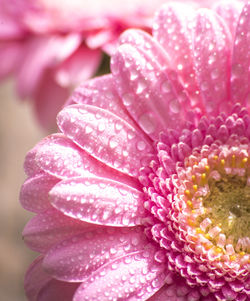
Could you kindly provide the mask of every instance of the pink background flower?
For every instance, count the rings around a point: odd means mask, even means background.
[[[119,34],[124,30],[132,26],[143,28],[150,30],[151,26],[153,11],[162,0],[154,2],[153,8],[149,2],[141,8],[141,1],[134,2],[124,6],[123,2],[117,1],[113,3],[102,1],[90,1],[92,2],[80,1],[63,2],[40,1],[35,2],[25,0],[9,1],[1,0],[0,5],[0,15],[1,21],[0,36],[0,55],[2,63],[0,70],[0,80],[11,74],[15,76],[17,93],[21,99],[29,99],[34,101],[34,110],[39,123],[45,128],[50,128],[55,125],[55,116],[69,95],[72,88],[84,80],[89,78],[95,74],[101,62],[101,49],[109,53],[113,51],[115,42]]]
[[[72,88],[95,74],[101,62],[101,50],[109,54],[115,50],[118,35],[129,27],[141,28],[151,32],[152,26],[152,18],[155,10],[165,0],[148,1],[150,0],[110,1],[97,0],[93,1],[42,1],[18,0],[12,1],[0,0],[0,17],[1,21],[0,34],[0,56],[1,60],[0,79],[5,79],[9,74],[14,75],[16,82],[16,89],[20,98],[33,101],[34,111],[38,121],[44,128],[51,129],[55,124],[55,116],[70,94]],[[195,6],[202,4],[210,5],[211,1],[189,1]]]
[[[24,208],[37,214],[26,226],[23,233],[25,241],[31,249],[41,254],[26,273],[25,287],[29,300],[53,300],[62,296],[67,300],[149,300],[153,301],[170,300],[212,300],[246,300],[249,296],[249,236],[244,222],[247,217],[244,207],[238,200],[242,216],[234,219],[237,226],[232,235],[228,234],[228,226],[218,214],[228,217],[223,205],[232,206],[228,210],[236,210],[230,200],[224,204],[216,193],[214,202],[213,195],[219,180],[221,185],[222,201],[225,197],[223,187],[234,178],[244,182],[249,170],[248,164],[250,152],[249,133],[249,23],[250,5],[235,1],[223,1],[215,4],[214,8],[196,10],[183,4],[165,4],[155,16],[152,36],[141,30],[128,30],[120,37],[120,44],[111,59],[111,74],[91,80],[77,88],[65,108],[58,114],[57,121],[60,132],[46,137],[27,154],[25,162],[25,171],[28,177],[21,190],[20,200]]]

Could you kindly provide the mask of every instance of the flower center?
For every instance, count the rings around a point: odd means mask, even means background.
[[[184,168],[179,171],[180,178],[183,182],[179,187],[179,199],[183,199],[181,194],[184,195],[185,204],[182,204],[182,208],[179,218],[185,220],[188,227],[187,232],[193,234],[191,240],[202,247],[205,254],[210,249],[210,256],[211,260],[234,261],[244,264],[248,261],[250,249],[250,187],[248,150],[248,146],[244,145],[236,147],[226,145],[214,146],[210,149],[203,149],[200,154],[192,155],[186,159]]]
[[[210,192],[203,199],[203,204],[207,211],[206,217],[211,219],[214,224],[220,225],[221,230],[226,236],[231,238],[234,246],[236,247],[238,242],[245,239],[246,237],[250,237],[250,229],[249,225],[250,221],[250,186],[247,185],[247,176],[241,177],[233,175],[224,175],[221,179],[217,181],[213,178],[209,179],[208,184]]]

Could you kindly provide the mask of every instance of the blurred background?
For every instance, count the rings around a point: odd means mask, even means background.
[[[21,103],[17,98],[14,91],[14,84],[10,81],[1,82],[0,89],[0,102],[1,106],[0,111],[0,199],[1,203],[0,212],[0,299],[4,301],[22,301],[26,300],[23,288],[23,280],[26,269],[31,262],[36,256],[35,252],[31,251],[24,245],[21,234],[25,224],[33,216],[23,209],[19,203],[19,193],[20,187],[25,179],[25,175],[23,171],[23,164],[25,155],[40,139],[46,135],[39,127],[31,111],[31,106],[26,103]]]

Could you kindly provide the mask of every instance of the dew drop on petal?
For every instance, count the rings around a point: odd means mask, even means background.
[[[134,98],[133,94],[129,93],[125,93],[127,94],[124,94],[122,98],[123,98],[123,101],[125,106],[129,106],[133,103],[134,99]]]
[[[177,99],[173,99],[175,100],[170,101],[169,107],[171,111],[171,112],[176,114],[180,112],[180,105]]]
[[[155,125],[152,117],[148,114],[143,114],[139,119],[139,124],[144,131],[148,134],[152,134],[153,133],[155,129]]]

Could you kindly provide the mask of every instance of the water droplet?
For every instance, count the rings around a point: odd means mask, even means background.
[[[99,123],[98,126],[98,130],[99,132],[103,132],[105,129],[105,124],[103,123]]]
[[[208,86],[209,88],[207,81],[206,83],[205,81],[201,83],[201,90],[204,91],[208,90]]]
[[[146,81],[144,79],[140,79],[139,81],[138,79],[138,83],[136,93],[139,94],[143,92],[147,86]]]
[[[90,134],[93,130],[88,124],[85,128],[85,132],[86,134]]]
[[[143,114],[139,119],[139,123],[141,127],[145,132],[145,133],[149,134],[153,133],[155,129],[155,125],[153,120],[152,120],[153,118],[148,114]]]
[[[133,69],[132,68],[130,75],[130,80],[133,81],[137,79],[138,78],[138,74],[137,71],[136,71]]]
[[[115,136],[114,136],[110,138],[109,143],[110,148],[114,149],[115,148],[118,146],[118,143]]]
[[[169,81],[166,81],[162,83],[161,88],[162,92],[165,93],[170,93],[171,91],[171,85]]]
[[[208,59],[208,64],[210,64],[210,65],[214,63],[216,58],[216,56],[214,55],[210,55]]]
[[[121,130],[123,126],[121,122],[120,121],[116,121],[115,124],[115,128],[118,132],[119,131]]]
[[[172,112],[176,114],[180,112],[180,105],[178,100],[177,99],[173,99],[175,100],[170,101],[169,107]]]
[[[139,141],[137,144],[137,148],[140,152],[141,151],[145,150],[146,146],[146,143],[143,141]]]
[[[183,65],[182,64],[178,64],[177,67],[177,68],[179,71],[183,70]]]
[[[211,78],[214,80],[218,78],[219,76],[219,71],[217,68],[215,69],[211,72]]]
[[[127,93],[123,95],[122,98],[125,106],[129,106],[133,103],[134,99],[134,98],[133,94],[129,93]]]

